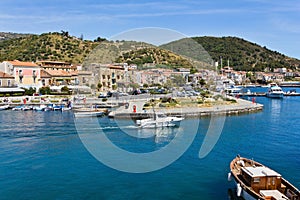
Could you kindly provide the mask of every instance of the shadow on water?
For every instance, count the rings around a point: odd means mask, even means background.
[[[240,197],[239,198],[236,194],[236,189],[232,188],[231,188],[229,189],[228,190],[228,199],[231,200],[244,200],[244,198]]]

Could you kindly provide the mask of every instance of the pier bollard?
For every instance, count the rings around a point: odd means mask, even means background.
[[[133,113],[136,113],[136,105],[133,105]]]

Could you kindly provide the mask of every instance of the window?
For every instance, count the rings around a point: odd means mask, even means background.
[[[2,80],[0,80],[0,86],[2,86]]]
[[[11,80],[8,80],[7,82],[7,86],[10,87],[11,85]],[[0,84],[1,86],[1,82]],[[0,81],[1,81],[1,80],[0,79]]]
[[[255,177],[257,178],[254,178],[253,183],[259,183],[260,182],[260,178],[259,177]]]

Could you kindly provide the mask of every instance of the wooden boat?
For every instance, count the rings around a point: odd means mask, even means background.
[[[286,180],[278,173],[271,169],[257,162],[243,157],[238,156],[230,162],[230,167],[231,173],[228,174],[228,181],[233,177],[237,185],[237,196],[242,197],[247,200],[264,200],[300,200],[300,191],[294,186]]]

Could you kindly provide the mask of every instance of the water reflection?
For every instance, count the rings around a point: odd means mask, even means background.
[[[278,121],[280,117],[281,109],[282,99],[270,99],[271,103],[270,105],[271,107],[270,111],[271,117],[271,121],[274,122]]]

